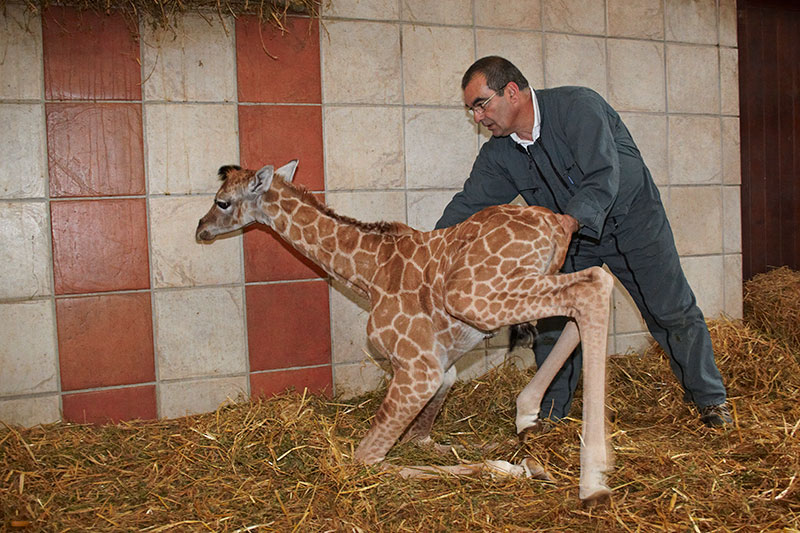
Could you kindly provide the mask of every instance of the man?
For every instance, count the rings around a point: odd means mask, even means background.
[[[568,216],[563,224],[573,236],[563,270],[569,273],[605,263],[631,294],[650,331],[669,356],[672,369],[685,391],[685,400],[697,405],[702,422],[709,426],[723,426],[732,422],[726,399],[726,391],[715,361],[707,325],[683,273],[667,218],[658,191],[634,141],[619,116],[598,93],[583,87],[564,87],[534,91],[516,66],[499,56],[482,57],[469,68],[462,79],[463,98],[474,119],[489,130],[493,137],[483,145],[462,191],[454,196],[435,227],[453,226],[487,206],[508,203],[520,194],[528,204],[543,206]],[[553,381],[544,398],[540,417],[557,420],[568,415],[582,364],[581,350],[576,350]],[[547,354],[536,352],[537,365],[541,366]]]

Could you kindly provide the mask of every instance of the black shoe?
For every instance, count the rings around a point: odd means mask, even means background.
[[[709,427],[723,427],[732,424],[733,420],[728,407],[726,403],[715,405],[711,405],[699,408],[700,418],[705,425]]]

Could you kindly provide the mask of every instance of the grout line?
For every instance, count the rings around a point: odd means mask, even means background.
[[[319,42],[317,43],[319,59],[320,99],[322,128],[323,168],[323,190],[326,206],[328,202],[329,187],[328,189],[329,167],[329,161],[328,146],[326,142],[327,118],[326,112],[330,105],[326,101],[324,59],[324,40],[327,36],[327,31],[323,31],[324,27],[324,22],[320,19],[317,23],[319,24]],[[332,285],[329,278],[322,278],[326,281],[328,293],[329,329],[330,333],[329,337],[330,349],[331,393],[335,398],[336,392],[336,373],[334,363],[334,352],[336,348],[333,336],[334,326],[333,291],[335,290]]]
[[[142,121],[142,148],[145,194],[145,229],[146,233],[149,275],[149,288],[143,292],[148,293],[150,302],[152,337],[152,350],[154,376],[156,419],[162,418],[159,353],[158,338],[157,306],[156,302],[155,281],[152,234],[151,228],[150,179],[151,171],[150,167],[149,146],[147,133],[148,129],[148,108],[145,104],[146,67],[145,62],[145,48],[144,39],[139,40],[140,88],[140,105]],[[143,20],[138,21],[140,35],[144,35]]]
[[[56,376],[56,389],[59,420],[63,420],[63,409],[60,356],[58,330],[58,324],[56,300],[55,273],[55,256],[51,210],[49,157],[48,152],[49,144],[47,122],[46,78],[44,50],[44,36],[42,15],[37,16],[40,32],[40,62],[39,67],[41,74],[41,96],[39,103],[42,114],[42,130],[44,134],[44,149],[41,155],[43,162],[42,166],[44,182],[45,215],[46,229],[46,242],[49,258],[47,269],[50,285],[50,292],[48,298],[52,315],[51,333],[54,352],[54,368]]]
[[[250,352],[247,315],[247,295],[245,247],[245,238],[244,231],[240,230],[238,236],[239,242],[240,272],[241,280],[238,284],[241,292],[242,311],[241,329],[242,327],[244,367],[246,373],[245,390],[248,400],[251,396],[250,368]],[[233,50],[233,69],[234,103],[236,107],[236,112],[234,116],[234,126],[237,138],[236,147],[236,161],[241,162],[242,142],[239,121],[239,111],[241,104],[239,100],[238,73],[239,68],[238,55],[238,41],[237,20],[232,19],[231,37]]]

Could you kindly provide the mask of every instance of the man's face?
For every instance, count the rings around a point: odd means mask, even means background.
[[[505,95],[505,90],[502,95],[487,86],[485,76],[479,72],[469,82],[463,93],[465,106],[472,111],[474,120],[486,128],[496,137],[509,135],[514,131],[511,127],[513,110]]]

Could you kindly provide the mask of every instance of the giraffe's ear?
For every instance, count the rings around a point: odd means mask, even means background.
[[[274,167],[271,165],[266,165],[256,172],[250,182],[249,187],[250,191],[258,194],[265,192],[269,187],[272,181],[274,174]]]
[[[292,182],[298,163],[298,160],[295,159],[286,164],[278,169],[277,169],[276,173],[280,175],[284,180],[288,182]]]

